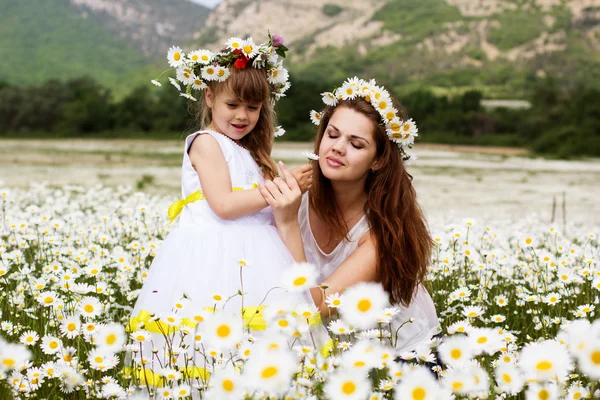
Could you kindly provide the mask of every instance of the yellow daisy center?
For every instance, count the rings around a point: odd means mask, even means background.
[[[300,286],[306,283],[307,280],[306,277],[299,277],[295,279],[293,283],[295,287],[296,286]]]
[[[546,389],[543,389],[539,391],[538,396],[540,400],[545,400],[549,399],[550,396],[549,393]]]
[[[418,387],[414,389],[412,393],[412,398],[415,400],[421,400],[425,399],[426,395],[426,391],[425,389],[421,387]]]
[[[279,372],[278,371],[277,367],[273,366],[269,366],[264,369],[263,368],[262,375],[261,373],[262,378],[267,379],[271,378],[277,374]]]
[[[477,339],[477,343],[481,344],[486,343],[488,339],[485,337],[481,337]]]
[[[508,383],[512,382],[512,379],[510,375],[505,373],[505,374],[502,375],[502,380],[503,378],[504,382]]]
[[[174,57],[173,55],[175,61],[179,61],[181,57],[180,53],[178,52],[174,53]]]
[[[116,342],[117,338],[115,334],[111,333],[106,338],[106,343],[110,345],[114,344]]]
[[[67,325],[67,330],[72,332],[73,331],[76,329],[76,324],[72,322]]]
[[[349,395],[355,392],[356,391],[356,387],[355,383],[351,382],[345,382],[342,386],[342,392],[347,395]]]
[[[234,389],[234,383],[230,379],[226,379],[222,381],[222,386],[225,391],[230,392]]]
[[[16,363],[14,359],[8,358],[6,358],[2,360],[2,364],[6,367],[8,368],[12,368],[14,367]]]
[[[452,389],[455,391],[459,390],[463,387],[463,383],[458,381],[452,383]]]
[[[84,306],[84,311],[85,311],[89,313],[93,312],[94,311],[94,307],[92,305],[88,304]]]
[[[228,337],[230,335],[231,329],[228,325],[223,324],[218,327],[216,332],[219,337],[224,338]]]
[[[202,61],[208,61],[209,59],[210,58],[206,55],[202,55],[201,57]]]
[[[53,341],[49,343],[49,347],[52,349],[56,349],[58,347],[58,343],[54,341]]]
[[[590,358],[593,364],[598,365],[596,366],[600,365],[600,350],[595,350],[597,351],[592,352]]]
[[[548,361],[541,361],[536,365],[536,369],[542,371],[547,371],[551,369],[552,367],[552,363]]]
[[[367,312],[372,306],[371,301],[368,299],[363,299],[359,301],[357,307],[361,312]]]
[[[450,356],[454,359],[459,359],[462,355],[462,353],[460,349],[454,349],[450,352]]]
[[[243,47],[244,51],[244,52],[248,54],[252,52],[253,50],[252,46],[248,45],[247,45]]]

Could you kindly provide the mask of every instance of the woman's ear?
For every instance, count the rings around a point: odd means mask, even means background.
[[[204,90],[204,98],[207,106],[212,109],[214,105],[215,97],[213,91],[208,87],[207,86]]]
[[[384,166],[384,163],[382,159],[377,159],[379,160],[375,160],[371,168],[371,171],[374,172],[378,171],[380,169]]]

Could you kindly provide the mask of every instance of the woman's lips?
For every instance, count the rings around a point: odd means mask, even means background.
[[[326,160],[328,165],[335,168],[343,166],[343,163],[337,159],[333,157],[327,157]]]

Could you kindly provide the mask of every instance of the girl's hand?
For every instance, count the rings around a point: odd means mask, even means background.
[[[295,177],[282,162],[278,162],[284,178],[278,177],[272,181],[267,180],[264,185],[259,185],[259,190],[265,200],[271,207],[273,211],[276,225],[279,228],[290,223],[297,223],[298,212],[301,201],[302,192]]]
[[[313,180],[313,168],[311,164],[306,164],[299,167],[294,168],[291,172],[294,177],[295,178],[302,193],[304,193],[309,190],[312,184]]]

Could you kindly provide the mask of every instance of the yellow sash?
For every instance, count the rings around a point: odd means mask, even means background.
[[[197,190],[199,191],[194,192],[188,196],[184,199],[176,201],[169,207],[168,212],[169,221],[172,222],[182,211],[184,207],[188,204],[201,200],[207,200],[202,190]],[[244,187],[233,187],[231,191],[239,191],[244,190]],[[253,183],[251,188],[253,189],[258,187],[259,184]]]

